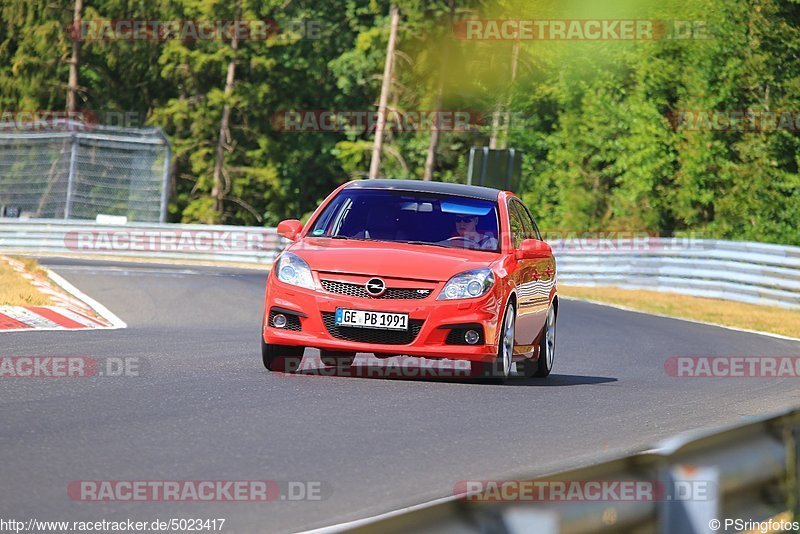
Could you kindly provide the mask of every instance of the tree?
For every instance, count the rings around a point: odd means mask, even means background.
[[[379,100],[377,118],[377,125],[375,131],[375,136],[369,173],[369,178],[377,178],[379,170],[383,140],[384,130],[386,123],[387,104],[391,82],[394,59],[394,53],[398,27],[400,18],[399,11],[396,6],[392,6],[390,13],[390,33],[387,48],[384,71],[381,86],[381,90]]]
[[[231,107],[230,99],[232,97],[235,79],[236,55],[239,43],[239,33],[235,30],[230,43],[231,57],[228,63],[224,92],[224,102],[215,158],[215,164],[213,174],[213,186],[211,195],[214,200],[214,208],[222,218],[224,211],[223,201],[226,194],[231,189],[230,177],[225,175],[227,186],[223,186],[224,164],[224,157],[226,146],[230,147],[230,134],[229,127],[230,123]],[[237,0],[233,24],[238,25],[241,18],[241,0]]]
[[[173,145],[173,187],[169,215],[172,221],[273,225],[283,218],[306,216],[331,189],[349,179],[368,176],[376,141],[371,130],[288,132],[276,127],[276,113],[292,110],[373,111],[376,94],[387,114],[379,149],[381,176],[464,182],[467,156],[472,146],[510,146],[524,151],[522,196],[543,227],[579,230],[636,229],[669,235],[692,232],[713,237],[800,244],[795,222],[800,218],[800,136],[796,127],[760,130],[677,127],[670,119],[683,110],[773,112],[800,110],[800,3],[790,0],[667,0],[649,3],[566,3],[553,0],[347,0],[341,2],[222,0],[56,0],[46,3],[8,0],[0,4],[0,105],[5,110],[113,110],[137,112],[166,131]],[[593,42],[545,41],[471,41],[454,38],[453,22],[464,18],[704,20],[711,38]],[[83,20],[114,19],[183,20],[274,20],[280,29],[263,39],[157,40],[73,40],[67,29],[77,16]],[[487,118],[477,131],[408,129],[398,119],[412,111],[475,110]],[[397,26],[391,73],[383,78],[390,36],[392,5],[403,15]],[[318,35],[303,35],[313,25]]]
[[[78,74],[80,61],[81,39],[78,37],[73,39],[71,58],[69,62],[69,74],[66,103],[66,112],[71,113],[76,112],[78,107],[77,103],[79,87],[78,84]],[[74,0],[73,29],[78,32],[80,31],[81,18],[83,9],[83,0]]]

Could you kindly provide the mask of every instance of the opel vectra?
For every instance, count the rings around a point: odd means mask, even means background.
[[[352,181],[339,187],[316,209],[305,226],[298,220],[285,220],[278,225],[277,233],[292,242],[276,260],[267,280],[261,342],[264,367],[277,372],[291,370],[290,361],[299,362],[305,347],[319,348],[323,364],[330,366],[350,366],[357,352],[372,353],[379,357],[402,355],[470,361],[475,374],[502,380],[512,374],[513,365],[526,376],[546,377],[551,371],[554,359],[558,305],[555,260],[550,247],[543,240],[532,215],[518,197],[511,192],[475,186],[435,182],[375,179]]]

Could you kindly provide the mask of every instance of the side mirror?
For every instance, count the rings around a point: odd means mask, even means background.
[[[277,234],[286,238],[293,241],[296,240],[297,235],[302,231],[303,225],[301,221],[296,219],[289,219],[280,222],[277,227]]]
[[[533,239],[524,239],[516,251],[516,259],[530,259],[547,258],[552,256],[552,250],[549,244],[544,241]]]

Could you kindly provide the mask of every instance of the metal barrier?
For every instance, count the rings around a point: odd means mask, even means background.
[[[104,225],[88,222],[53,220],[37,220],[0,219],[0,252],[34,254],[144,260],[167,260],[193,262],[226,262],[259,265],[270,265],[282,247],[283,239],[278,236],[274,228],[210,225],[129,223],[122,225]]]
[[[620,248],[607,247],[609,243],[598,240],[587,242],[552,242],[558,261],[558,279],[560,283],[575,285],[610,285],[633,289],[644,289],[800,309],[800,247],[794,247],[768,244],[687,238],[650,238],[644,240],[639,248],[633,245]]]
[[[788,522],[798,518],[800,496],[797,457],[800,434],[800,411],[791,412],[718,431],[683,435],[663,442],[651,450],[588,467],[542,477],[504,481],[473,481],[474,486],[483,486],[481,491],[455,494],[450,498],[379,518],[362,520],[317,531],[324,532],[398,533],[410,531],[428,533],[535,533],[540,534],[614,532],[702,533],[718,530],[760,532],[759,528],[725,528],[725,520]],[[606,493],[590,493],[589,488],[613,488]],[[536,488],[523,498],[519,488]],[[464,487],[463,482],[454,482],[454,488]],[[638,488],[634,493],[620,488]],[[775,527],[770,532],[782,531]]]
[[[645,289],[800,309],[800,247],[743,242],[679,238],[648,238],[640,243],[622,247],[613,247],[601,240],[551,241],[557,258],[559,283],[573,285],[611,285],[626,288]],[[271,228],[137,223],[115,226],[76,221],[0,219],[0,251],[12,252],[124,257],[269,264],[286,243]],[[184,244],[172,242],[183,236]],[[211,244],[204,238],[210,233]],[[229,238],[221,239],[227,233]]]

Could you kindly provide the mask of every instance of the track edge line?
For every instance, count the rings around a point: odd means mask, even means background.
[[[456,501],[464,496],[462,495],[452,495],[397,509],[360,519],[340,523],[311,530],[297,531],[301,534],[332,534],[372,524],[382,520],[394,517],[410,512],[431,507],[437,505]]]
[[[667,318],[708,326],[713,326],[739,332],[759,335],[786,340],[800,342],[800,338],[791,337],[775,333],[746,329],[720,324],[675,316],[644,311],[625,306],[587,299],[574,297],[558,296],[562,299],[589,303],[591,304],[613,308],[625,311],[643,314],[661,318]]]
[[[110,323],[111,327],[105,329],[122,329],[127,328],[127,324],[116,315],[103,305],[94,299],[85,294],[72,284],[49,268],[41,267],[52,281],[61,288],[89,306],[102,317]],[[96,330],[94,329],[84,329],[87,330]]]

